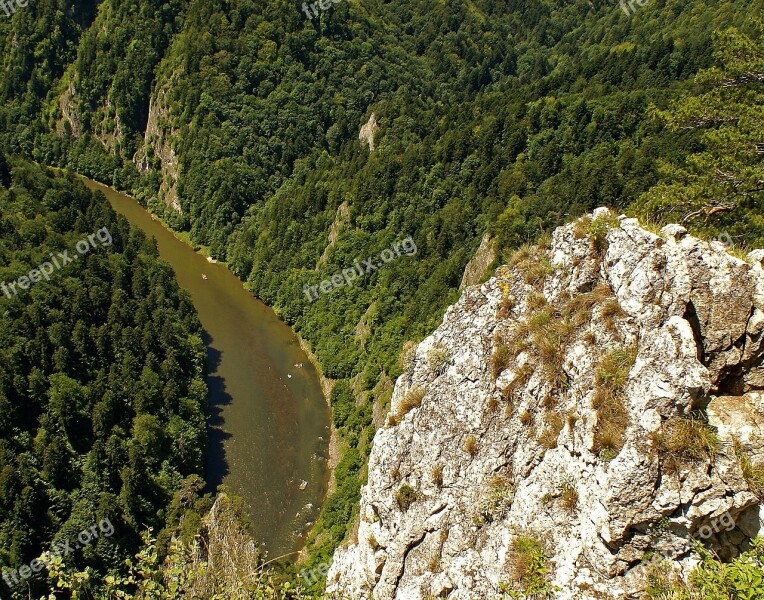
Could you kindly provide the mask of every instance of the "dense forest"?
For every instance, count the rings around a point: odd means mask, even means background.
[[[0,489],[0,568],[4,573],[34,562],[46,550],[62,548],[67,564],[104,573],[133,555],[141,546],[141,536],[149,527],[158,534],[179,523],[178,496],[197,493],[206,441],[206,355],[199,322],[187,294],[178,288],[171,269],[158,259],[155,244],[115,214],[101,193],[93,194],[76,178],[53,175],[28,162],[8,161],[0,154],[0,279],[4,284],[0,305]],[[46,573],[37,572],[30,577],[7,576],[0,597],[26,598],[47,590]],[[32,274],[43,264],[46,277]],[[15,280],[26,286],[8,287]]]
[[[407,341],[421,339],[436,326],[446,306],[455,300],[464,268],[487,232],[500,250],[509,250],[596,206],[608,205],[658,221],[677,220],[710,236],[725,231],[740,245],[764,246],[760,142],[764,143],[762,0],[654,0],[627,16],[617,3],[594,0],[551,1],[436,0],[343,1],[308,21],[296,0],[91,1],[39,0],[0,23],[0,145],[14,154],[72,169],[135,194],[169,224],[228,265],[310,343],[327,377],[337,380],[331,399],[344,450],[336,471],[337,489],[325,504],[310,541],[310,567],[324,562],[352,528],[369,447],[375,430],[374,407],[384,409],[401,366],[399,356]],[[417,244],[417,255],[393,261],[350,286],[307,303],[303,290],[410,235]],[[357,135],[373,113],[379,125],[373,152]],[[164,355],[156,354],[160,390],[165,388]],[[174,395],[197,397],[181,388]],[[77,383],[97,390],[88,379]]]

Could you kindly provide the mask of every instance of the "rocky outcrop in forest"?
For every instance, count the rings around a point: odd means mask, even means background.
[[[699,561],[692,540],[700,541],[726,559],[738,555],[756,535],[763,531],[761,467],[764,463],[764,346],[764,251],[751,252],[745,261],[730,255],[722,244],[694,239],[682,226],[670,225],[653,234],[636,221],[599,208],[593,215],[557,229],[547,243],[521,249],[483,285],[467,288],[458,302],[447,310],[441,326],[404,359],[407,369],[397,382],[386,424],[377,432],[369,463],[368,484],[363,488],[356,541],[338,550],[328,577],[328,592],[335,597],[413,600],[434,597],[457,599],[496,598],[512,591],[564,599],[641,597],[651,568],[686,576]]]

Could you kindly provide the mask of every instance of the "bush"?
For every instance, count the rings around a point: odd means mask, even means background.
[[[652,600],[758,600],[764,597],[764,538],[760,537],[752,540],[750,549],[728,564],[722,563],[700,544],[696,544],[695,551],[701,556],[701,564],[690,574],[689,583],[682,582],[670,568],[654,568],[648,571],[647,595]]]

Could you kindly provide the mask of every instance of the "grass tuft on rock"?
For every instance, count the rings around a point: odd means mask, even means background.
[[[715,431],[701,418],[674,417],[667,420],[659,433],[653,435],[653,440],[660,453],[676,459],[694,462],[704,462],[711,459],[719,450],[721,446],[720,441]]]
[[[544,598],[554,591],[553,587],[548,579],[549,569],[549,562],[543,543],[534,537],[527,535],[520,535],[513,540],[510,550],[508,561],[508,573],[510,581],[500,585],[501,589],[511,597],[520,598]]]
[[[594,450],[602,460],[611,461],[622,448],[625,442],[625,435],[629,422],[629,415],[623,399],[623,390],[628,380],[629,373],[636,359],[636,348],[615,348],[603,356],[595,377],[595,388],[592,405],[597,413],[597,424],[594,436]]]
[[[397,491],[395,497],[397,504],[402,511],[407,511],[410,507],[418,498],[418,494],[415,489],[407,484],[403,484]]]
[[[398,421],[405,415],[413,409],[419,407],[425,394],[425,388],[418,386],[416,386],[407,391],[400,403],[396,415]]]

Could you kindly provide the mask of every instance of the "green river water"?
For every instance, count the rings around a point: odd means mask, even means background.
[[[325,494],[328,480],[327,458],[329,434],[329,412],[323,397],[316,371],[301,348],[293,331],[276,317],[272,310],[252,296],[225,266],[211,263],[174,235],[133,199],[92,181],[86,180],[88,187],[102,191],[117,212],[157,241],[161,257],[173,267],[178,283],[190,293],[206,335],[209,365],[210,408],[209,447],[205,475],[210,491],[222,483],[248,503],[257,540],[262,542],[271,558],[299,550],[309,527],[315,519]],[[308,482],[304,490],[299,489],[303,481]]]

